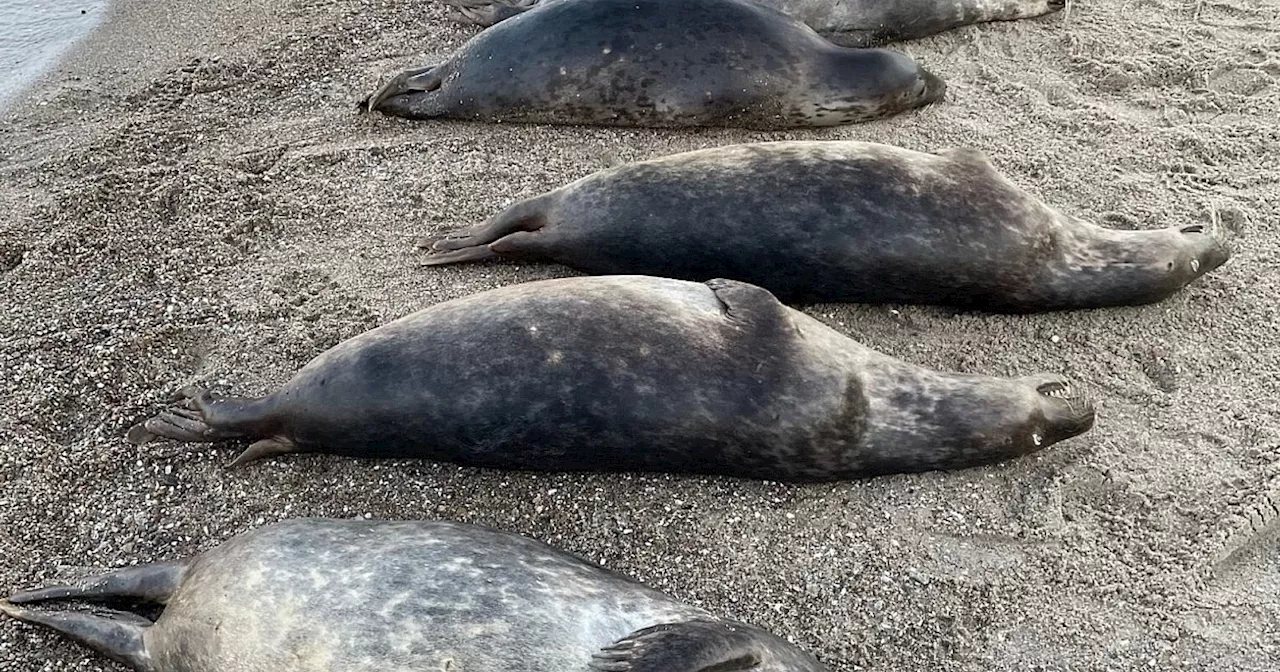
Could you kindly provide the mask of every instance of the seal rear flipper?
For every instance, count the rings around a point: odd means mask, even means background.
[[[448,253],[428,256],[425,262],[429,266],[489,259],[499,254],[489,246],[515,234],[537,232],[549,225],[546,199],[551,195],[543,195],[516,203],[466,235],[455,237],[421,238],[417,243],[418,248],[427,248],[434,253]]]
[[[705,621],[660,624],[639,630],[602,649],[594,655],[589,665],[591,669],[601,672],[732,672],[754,668],[762,663],[767,654],[759,633],[753,628],[733,623]]]
[[[456,19],[484,27],[489,27],[531,9],[539,0],[443,0],[445,4],[453,8],[456,14]]]
[[[110,612],[109,617],[74,611],[45,611],[25,608],[11,602],[0,600],[0,611],[18,620],[50,628],[101,653],[115,661],[143,672],[154,672],[150,655],[146,650],[143,634],[151,622],[141,617],[124,612]]]
[[[400,94],[416,92],[428,92],[438,90],[444,81],[439,76],[433,72],[437,66],[433,65],[404,71],[395,76],[372,95],[361,102],[360,107],[364,111],[373,112],[386,100]]]
[[[125,437],[137,446],[159,437],[188,442],[215,442],[240,438],[257,438],[270,435],[271,399],[253,399],[238,397],[216,397],[206,390],[190,385],[175,396],[177,403],[129,429]]]
[[[490,249],[488,245],[484,245],[444,253],[432,254],[425,259],[423,264],[427,266],[435,266],[488,260],[497,257],[497,253]]]
[[[164,604],[177,589],[190,562],[183,560],[147,564],[85,578],[66,585],[54,586],[16,593],[7,599],[14,604],[27,604],[44,601],[73,598],[80,599],[120,598]]]

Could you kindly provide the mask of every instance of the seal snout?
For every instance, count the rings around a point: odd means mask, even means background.
[[[1045,436],[1041,439],[1052,443],[1083,433],[1093,426],[1095,418],[1095,408],[1090,398],[1082,387],[1063,376],[1046,374],[1032,379],[1036,384],[1036,389],[1041,401],[1040,405],[1045,421]]]
[[[1192,246],[1191,257],[1188,264],[1193,275],[1200,276],[1216,269],[1226,262],[1231,257],[1231,250],[1220,227],[1216,225],[1208,225],[1196,224],[1180,227],[1177,232],[1187,237]]]
[[[923,68],[920,68],[920,80],[923,86],[921,93],[921,101],[925,103],[932,103],[940,101],[944,99],[947,87],[946,82],[938,76]]]

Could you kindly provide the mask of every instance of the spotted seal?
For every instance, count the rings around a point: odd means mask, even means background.
[[[945,83],[902,53],[880,49],[848,49],[831,44],[798,20],[748,0],[576,0],[544,4],[479,34],[442,63],[402,72],[361,104],[367,110],[416,119],[447,117],[480,121],[670,127],[687,126],[732,126],[768,129],[839,125],[883,117],[942,99]]]
[[[697,283],[636,275],[556,279],[513,285],[441,303],[345,341],[315,358],[280,389],[262,398],[218,397],[196,387],[183,391],[181,402],[129,430],[129,438],[137,444],[159,436],[184,441],[257,440],[234,463],[282,453],[322,452],[361,457],[416,457],[484,467],[532,470],[700,473],[788,481],[822,481],[890,473],[967,467],[1027,454],[1089,429],[1094,410],[1080,389],[1061,376],[1044,374],[1012,379],[936,372],[883,355],[782,304],[765,289],[726,279]]]
[[[827,668],[798,647],[758,627],[722,619],[613,572],[525,536],[461,523],[296,519],[245,532],[191,559],[135,566],[72,583],[17,594],[0,603],[0,613],[55,630],[141,672],[300,672],[318,670],[413,672],[455,670],[477,672],[708,672],[712,670],[758,670],[762,672],[821,672]],[[155,622],[128,611],[96,613],[56,607],[65,602],[126,604],[149,603],[165,606]]]
[[[929,154],[886,145],[849,141],[796,141],[737,145],[678,154],[600,171],[549,193],[514,204],[468,235],[420,241],[438,253],[426,259],[429,266],[503,257],[556,261],[590,273],[635,273],[694,280],[725,277],[760,285],[787,302],[826,301],[942,304],[990,311],[1027,312],[1143,304],[1163,299],[1227,261],[1230,253],[1217,226],[1194,224],[1154,230],[1113,230],[1054,210],[1001,175],[981,152],[962,148]]]
[[[959,27],[978,23],[1033,18],[1059,11],[1065,7],[1067,0],[756,0],[801,21],[832,42],[847,47],[866,47],[899,40],[917,39]],[[552,0],[444,0],[461,20],[488,27]]]

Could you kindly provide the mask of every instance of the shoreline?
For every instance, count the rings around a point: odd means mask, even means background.
[[[24,12],[19,13],[12,9],[0,9],[0,13],[8,12],[12,21],[9,28],[16,33],[7,39],[14,40],[13,46],[0,49],[0,55],[9,56],[19,51],[26,52],[28,57],[36,55],[37,59],[28,61],[16,69],[11,81],[0,86],[0,114],[26,91],[40,84],[79,43],[86,39],[105,22],[110,9],[109,0],[88,0],[95,3],[88,9],[79,9],[79,19],[57,18],[50,15],[49,8],[42,5],[38,11],[29,4]],[[51,27],[58,21],[77,21],[81,24],[69,30],[64,26],[60,30]],[[32,43],[29,37],[35,32],[42,35]],[[20,44],[18,35],[28,39]]]
[[[34,105],[46,104],[53,96],[81,94],[106,97],[119,94],[114,90],[142,86],[165,70],[178,66],[194,57],[231,55],[258,47],[258,40],[268,40],[274,31],[246,30],[250,24],[270,25],[271,12],[253,0],[222,0],[216,5],[195,0],[173,0],[160,5],[142,0],[107,0],[104,16],[91,31],[79,38],[34,80],[21,87],[17,95],[0,112],[1,117],[12,119],[31,113]]]

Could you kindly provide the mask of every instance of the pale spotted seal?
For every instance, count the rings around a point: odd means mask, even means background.
[[[723,277],[759,284],[787,302],[819,301],[925,303],[997,311],[1024,312],[1141,304],[1161,300],[1225,262],[1230,254],[1216,226],[1195,224],[1154,230],[1113,230],[1054,210],[1001,175],[979,151],[959,149],[930,154],[884,145],[848,141],[759,143],[688,152],[600,171],[549,193],[514,204],[468,236],[420,242],[441,254],[426,257],[428,265],[480,260],[496,256],[556,261],[589,273],[634,273],[695,280]]]
[[[218,397],[197,389],[186,390],[184,402],[132,428],[129,439],[139,443],[158,436],[185,441],[257,440],[235,463],[284,452],[322,452],[365,457],[416,457],[492,468],[697,473],[792,481],[832,480],[878,474],[967,467],[1027,454],[1091,428],[1094,409],[1078,388],[1057,374],[1002,378],[936,372],[883,355],[784,305],[764,289],[731,280],[695,283],[637,275],[556,279],[509,286],[438,304],[346,341],[315,358],[281,388],[263,398]]]
[[[851,47],[867,47],[897,40],[916,39],[971,24],[1032,18],[1058,11],[1065,7],[1067,0],[755,0],[800,20],[834,43]],[[444,0],[462,20],[488,27],[552,0]]]
[[[0,604],[0,612],[27,622],[47,626],[141,672],[374,672],[699,672],[741,670],[768,672],[821,672],[827,668],[798,647],[758,627],[722,619],[599,566],[524,536],[461,523],[301,519],[270,525],[239,535],[193,558],[131,567],[65,585],[16,594]],[[123,608],[139,603],[165,605],[155,622]],[[122,609],[95,612],[65,608],[67,601],[87,605],[112,604]]]
[[[937,101],[944,95],[945,84],[902,53],[880,49],[848,49],[831,44],[798,20],[748,0],[578,0],[545,4],[479,34],[441,64],[401,72],[361,105],[394,116],[420,119],[445,117],[480,121],[647,126],[734,126],[766,129],[838,125],[882,117]]]

